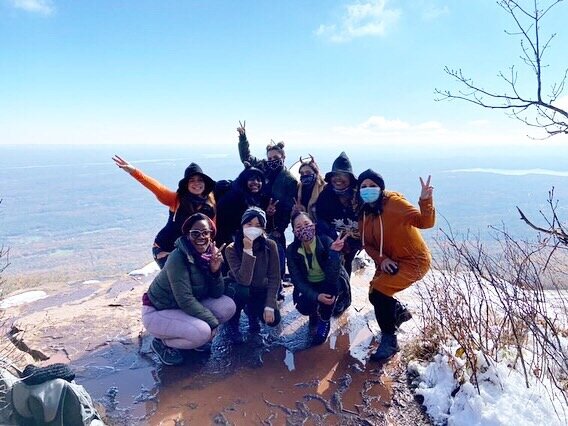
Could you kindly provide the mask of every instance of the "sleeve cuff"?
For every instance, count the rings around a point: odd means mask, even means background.
[[[252,248],[250,249],[243,249],[243,252],[247,254],[252,257],[256,257],[253,255],[253,251]]]

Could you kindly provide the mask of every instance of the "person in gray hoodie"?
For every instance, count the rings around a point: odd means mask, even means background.
[[[221,324],[227,321],[235,314],[236,306],[232,299],[224,295],[224,283],[220,271],[222,260],[221,249],[216,248],[213,240],[215,236],[215,226],[212,220],[202,213],[196,213],[189,217],[182,226],[182,236],[177,239],[174,249],[169,256],[163,268],[153,281],[148,290],[143,296],[142,321],[147,331],[154,336],[151,347],[165,365],[176,365],[184,362],[180,349],[198,349],[212,340]]]

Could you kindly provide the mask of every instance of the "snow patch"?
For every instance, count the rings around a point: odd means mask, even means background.
[[[86,285],[97,284],[101,282],[102,281],[98,280],[92,279],[94,280],[87,280],[82,282],[82,284]]]
[[[153,261],[151,262],[140,269],[134,270],[128,273],[129,276],[147,276],[154,273],[160,271],[159,266],[156,264],[157,263]]]
[[[49,295],[44,291],[38,290],[33,290],[35,291],[30,291],[13,296],[9,297],[5,299],[0,302],[0,309],[6,309],[10,307],[20,306],[21,305],[45,298]]]

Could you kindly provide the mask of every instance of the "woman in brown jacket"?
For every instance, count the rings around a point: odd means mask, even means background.
[[[241,310],[245,309],[248,319],[250,332],[257,335],[260,331],[260,321],[272,327],[278,325],[281,319],[276,299],[280,283],[280,275],[279,256],[276,243],[272,240],[267,238],[265,233],[266,223],[266,213],[258,207],[250,207],[244,213],[241,220],[242,227],[235,236],[235,242],[230,244],[226,247],[225,254],[229,268],[229,273],[226,294],[233,298],[237,307],[235,314],[228,323],[230,336],[235,343],[242,343],[244,340],[239,327]]]
[[[430,268],[431,254],[419,230],[433,227],[435,222],[435,213],[432,196],[433,188],[428,177],[426,183],[420,178],[422,189],[419,202],[420,210],[411,205],[401,194],[385,190],[384,180],[380,175],[369,168],[358,177],[359,203],[359,229],[363,247],[377,265],[375,275],[370,284],[370,293],[369,298],[374,307],[375,313],[381,332],[381,340],[378,350],[370,356],[372,360],[378,361],[387,359],[399,350],[395,332],[401,323],[410,319],[412,315],[392,296],[422,278]]]

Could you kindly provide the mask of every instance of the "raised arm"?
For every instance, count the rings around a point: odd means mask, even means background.
[[[238,283],[246,286],[250,286],[253,277],[255,262],[256,264],[256,257],[243,251],[242,258],[239,256],[235,249],[234,244],[231,244],[225,248],[225,254],[228,264],[233,276],[234,276]]]
[[[251,166],[256,167],[262,166],[262,161],[251,155],[250,150],[250,145],[246,135],[245,124],[246,126],[246,121],[242,122],[244,123],[239,122],[239,126],[237,129],[239,136],[238,149],[241,162],[246,163]]]
[[[431,176],[428,176],[426,183],[420,176],[421,190],[421,195],[419,201],[420,210],[417,209],[405,200],[404,201],[405,204],[404,221],[418,228],[425,229],[433,227],[435,223],[435,211],[433,203],[433,188],[430,184],[431,180]]]
[[[152,192],[161,203],[167,206],[172,210],[175,210],[177,206],[177,193],[171,190],[155,179],[145,174],[117,155],[111,157],[117,166],[129,174]]]

